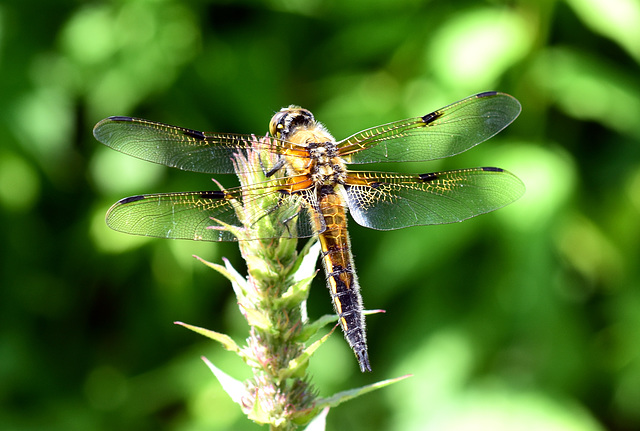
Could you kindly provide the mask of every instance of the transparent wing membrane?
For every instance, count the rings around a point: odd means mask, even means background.
[[[293,144],[270,137],[257,137],[253,135],[213,133],[203,132],[130,117],[110,117],[98,122],[94,128],[94,137],[102,143],[116,150],[131,156],[167,166],[193,172],[226,174],[235,173],[233,162],[238,154],[246,156],[248,151],[267,152],[277,154],[294,151],[299,154],[301,149]],[[266,166],[266,170],[271,168]]]
[[[513,174],[498,168],[475,168],[435,173],[413,175],[373,172],[349,172],[350,182],[356,185],[346,187],[347,202],[353,218],[359,225],[380,230],[389,230],[419,225],[443,224],[457,222],[498,209],[518,199],[524,192],[524,184]]]
[[[311,217],[318,217],[313,194],[305,190],[291,194],[280,191],[280,185],[273,180],[270,184],[262,184],[250,187],[241,187],[220,191],[211,191],[155,194],[135,196],[123,199],[112,206],[107,214],[107,224],[115,230],[131,234],[155,237],[211,241],[233,241],[237,239],[233,232],[225,229],[229,225],[250,230],[247,236],[253,239],[276,238],[288,237],[293,238],[309,237],[317,233]]]
[[[361,131],[338,143],[339,151],[347,163],[355,164],[377,162],[425,161],[448,157],[465,151],[495,135],[510,124],[520,113],[521,107],[517,99],[504,93],[490,92],[475,95],[423,116],[394,122]]]
[[[159,237],[222,241],[236,240],[234,233],[223,230],[226,225],[243,226],[251,230],[265,217],[280,221],[268,228],[251,231],[252,238],[309,237],[325,228],[316,202],[320,187],[338,187],[343,181],[348,205],[355,220],[363,226],[385,230],[411,226],[456,222],[497,209],[514,201],[524,193],[524,186],[516,176],[497,168],[479,168],[419,175],[408,175],[373,172],[348,172],[345,179],[322,174],[335,168],[326,164],[314,171],[328,150],[319,151],[314,139],[330,139],[328,134],[313,134],[313,129],[323,129],[307,110],[297,109],[287,123],[287,117],[280,113],[273,118],[283,121],[282,127],[293,137],[295,128],[300,128],[305,138],[292,142],[276,138],[237,134],[208,133],[129,117],[110,117],[99,122],[94,129],[94,135],[102,143],[128,155],[183,170],[206,173],[262,172],[269,177],[268,181],[222,191],[213,191],[140,195],[121,200],[108,211],[107,222],[113,229],[129,233]],[[337,155],[348,163],[423,161],[451,156],[467,150],[500,132],[517,117],[521,109],[519,102],[509,94],[487,92],[474,95],[423,116],[390,123],[359,132],[337,144]],[[257,154],[253,164],[238,162]],[[279,174],[291,176],[276,179]]]

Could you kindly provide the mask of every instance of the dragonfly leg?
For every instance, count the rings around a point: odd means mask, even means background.
[[[265,177],[269,178],[284,167],[285,165],[285,159],[283,158],[279,158],[272,168],[269,170],[267,170],[262,159],[262,157],[259,157],[259,160],[262,171],[265,176]]]
[[[285,204],[286,197],[290,197],[292,193],[286,190],[278,190],[279,194],[277,201],[274,205],[269,208],[252,223],[250,227],[254,227],[259,221],[268,216],[272,214],[276,211],[284,206]],[[287,238],[296,238],[290,227],[290,222],[300,215],[302,212],[301,208],[293,214],[279,221],[281,223],[285,226],[287,233]]]

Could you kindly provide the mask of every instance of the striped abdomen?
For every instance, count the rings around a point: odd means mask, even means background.
[[[357,358],[362,371],[371,371],[367,349],[362,302],[350,248],[350,242],[347,230],[347,220],[345,202],[332,186],[324,185],[321,189],[318,199],[319,208],[327,229],[319,235],[322,251],[323,262],[327,279],[327,285],[331,293],[332,301],[346,339],[353,350]]]

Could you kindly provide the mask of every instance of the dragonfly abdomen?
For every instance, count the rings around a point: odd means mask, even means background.
[[[371,370],[368,355],[362,301],[352,256],[347,228],[346,209],[341,196],[336,193],[333,187],[323,187],[319,199],[319,205],[326,228],[319,236],[322,249],[322,258],[327,280],[327,286],[330,291],[333,305],[346,339],[357,357],[362,372]]]

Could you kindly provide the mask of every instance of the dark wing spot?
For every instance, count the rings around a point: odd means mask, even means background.
[[[429,182],[438,179],[438,175],[434,173],[427,173],[423,174],[419,174],[420,179],[425,182]]]
[[[126,116],[111,116],[107,118],[114,121],[123,121],[130,122],[134,120],[134,118]]]
[[[486,91],[488,92],[483,92],[476,95],[476,97],[480,98],[482,97],[486,97],[493,96],[499,93],[495,91]]]
[[[142,200],[146,197],[143,195],[136,195],[138,196],[133,196],[121,199],[122,200],[118,201],[118,204],[127,204],[133,202],[140,201],[138,200]]]
[[[422,121],[423,121],[425,125],[427,125],[432,122],[439,118],[442,114],[442,113],[438,111],[434,111],[422,117]]]
[[[498,172],[504,172],[504,170],[500,168],[494,167],[483,167],[481,168],[483,171]]]
[[[182,132],[186,135],[194,138],[200,140],[205,140],[205,136],[202,132],[190,129],[182,129]]]
[[[222,191],[206,191],[200,193],[200,197],[203,199],[210,199],[214,200],[221,199],[225,198],[225,193]]]

